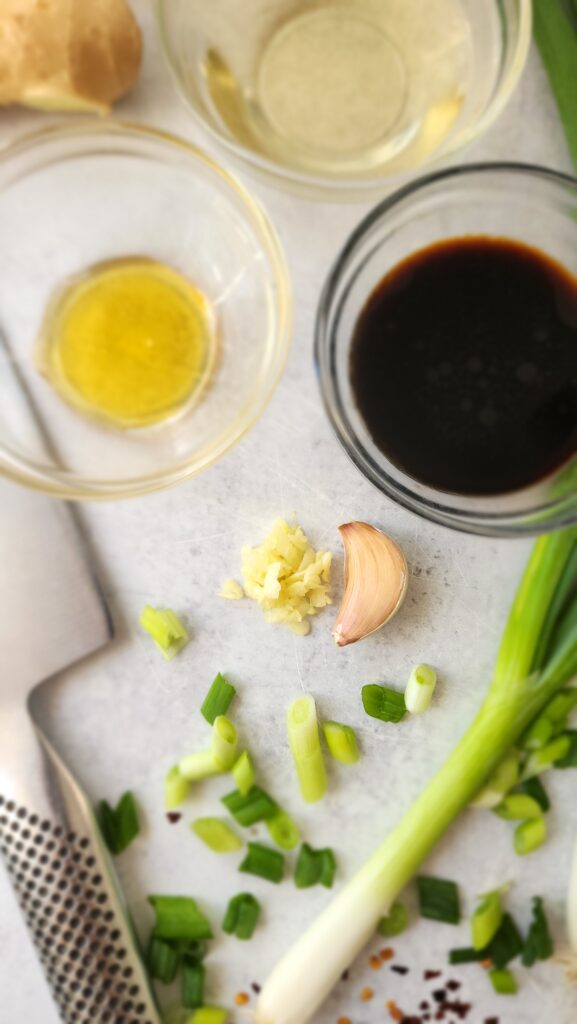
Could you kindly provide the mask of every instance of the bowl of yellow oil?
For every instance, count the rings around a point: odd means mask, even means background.
[[[290,338],[290,287],[284,259],[275,234],[264,213],[243,187],[202,152],[174,137],[135,126],[81,121],[27,136],[2,151],[0,167],[0,473],[47,493],[70,499],[117,498],[145,493],[184,480],[217,459],[254,424],[271,396],[285,364]]]
[[[160,30],[164,48],[180,91],[197,120],[244,166],[282,186],[308,194],[340,199],[357,199],[381,193],[459,149],[483,133],[506,105],[524,68],[531,39],[531,0],[302,0],[259,0],[248,5],[232,0],[157,0]]]

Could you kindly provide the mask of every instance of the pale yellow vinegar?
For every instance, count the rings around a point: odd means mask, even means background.
[[[63,399],[83,413],[124,429],[149,426],[170,419],[190,406],[207,380],[213,363],[215,348],[215,330],[213,313],[206,297],[174,269],[149,259],[135,257],[96,265],[58,290],[49,305],[41,333],[39,352],[40,368]]]

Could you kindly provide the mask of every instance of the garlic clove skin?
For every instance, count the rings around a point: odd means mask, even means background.
[[[355,642],[371,634],[388,622],[401,606],[405,597],[408,583],[408,569],[404,553],[392,538],[366,522],[354,521],[339,527],[345,553],[345,590],[332,633],[338,648]]]

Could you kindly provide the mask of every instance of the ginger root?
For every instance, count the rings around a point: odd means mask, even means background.
[[[126,93],[133,85],[140,67],[142,43],[140,30],[125,0],[0,0],[0,105],[21,104],[48,110],[58,110],[108,112],[112,103]]]

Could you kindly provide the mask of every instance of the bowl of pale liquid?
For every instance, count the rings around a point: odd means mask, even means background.
[[[317,0],[303,4],[302,0],[209,0],[158,0],[159,21],[164,47],[181,92],[196,118],[226,147],[230,155],[271,181],[307,194],[350,200],[381,192],[458,149],[484,132],[505,106],[524,68],[531,37],[531,0]]]

